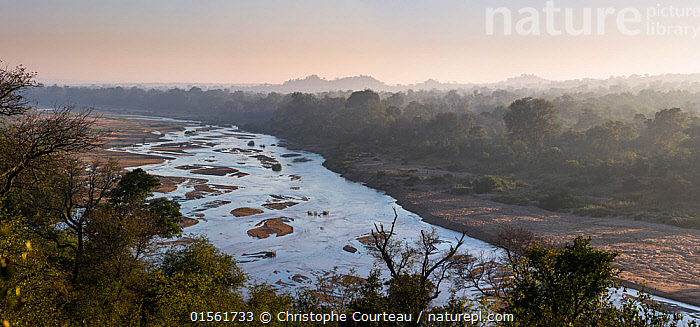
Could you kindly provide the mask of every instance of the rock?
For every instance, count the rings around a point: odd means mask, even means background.
[[[230,213],[237,217],[249,216],[263,213],[265,211],[258,209],[246,207],[240,207],[242,208],[237,208],[232,210]]]
[[[282,210],[287,208],[298,204],[298,202],[286,201],[288,202],[268,203],[262,204],[262,206],[267,208],[270,209],[278,210]]]
[[[345,245],[343,248],[344,251],[351,253],[356,253],[357,251],[357,249],[349,245]]]
[[[268,238],[272,234],[276,234],[277,238],[278,237],[286,235],[293,233],[293,227],[284,223],[292,221],[294,220],[291,218],[282,217],[278,218],[267,219],[262,221],[255,226],[260,226],[250,230],[246,233],[250,236],[255,237],[260,239],[264,238]]]

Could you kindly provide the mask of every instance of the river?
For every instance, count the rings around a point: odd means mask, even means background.
[[[215,246],[236,258],[241,268],[255,281],[268,283],[284,290],[292,290],[301,286],[311,286],[316,279],[337,267],[340,273],[354,272],[358,276],[367,276],[371,269],[381,266],[359,239],[369,234],[375,224],[390,225],[394,217],[394,208],[398,216],[395,232],[397,237],[411,241],[418,240],[421,231],[435,228],[444,242],[439,245],[443,250],[449,248],[460,237],[460,233],[423,222],[421,218],[396,204],[396,200],[382,192],[348,180],[322,166],[324,158],[316,153],[285,149],[275,136],[242,132],[234,126],[228,127],[203,125],[193,122],[185,130],[165,134],[166,141],[142,144],[113,150],[170,157],[175,159],[159,164],[142,166],[147,172],[158,176],[186,178],[173,192],[155,194],[175,199],[181,204],[181,212],[188,217],[199,217],[199,223],[185,229],[185,234],[206,235]],[[471,238],[465,238],[464,252],[494,256],[499,250],[490,244]],[[699,317],[700,308],[660,298],[655,298],[686,311],[686,318]],[[281,223],[292,229],[262,239],[259,232],[266,222],[273,230]],[[236,217],[230,211],[243,207],[259,210],[263,213],[248,216]],[[439,302],[444,301],[448,295],[449,285],[443,285]],[[270,168],[273,159],[280,163],[282,171],[275,171]],[[285,204],[297,203],[284,209]]]

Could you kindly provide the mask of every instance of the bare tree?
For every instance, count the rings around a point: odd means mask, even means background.
[[[8,194],[11,190],[15,179],[25,170],[38,167],[41,162],[76,153],[90,150],[102,144],[99,133],[91,128],[97,119],[91,116],[91,109],[84,109],[73,114],[74,106],[66,106],[56,109],[51,113],[28,112],[18,117],[8,118],[4,125],[0,129],[0,151],[3,155],[0,159],[0,196]]]
[[[58,218],[66,227],[59,230],[72,234],[75,241],[64,242],[58,237],[53,224],[39,223],[34,225],[34,231],[47,239],[53,240],[58,246],[66,246],[74,250],[75,256],[73,267],[73,282],[77,281],[80,266],[84,256],[84,245],[86,234],[86,229],[92,214],[99,204],[105,201],[110,191],[119,179],[119,168],[116,160],[94,160],[90,164],[86,164],[73,157],[68,157],[56,162],[44,176],[49,183],[41,183],[36,192],[39,197],[34,201],[40,208]]]
[[[482,253],[477,256],[460,262],[455,265],[456,278],[455,279],[456,284],[462,287],[473,287],[483,295],[488,297],[500,299],[505,299],[507,296],[509,284],[512,274],[512,269],[520,264],[524,258],[525,252],[527,248],[539,240],[533,233],[525,229],[508,226],[502,226],[498,231],[495,238],[492,243],[503,250],[502,256],[488,256]]]
[[[441,242],[436,230],[426,231],[422,230],[417,246],[413,246],[405,242],[393,240],[395,226],[398,216],[394,208],[395,217],[392,222],[390,230],[385,230],[384,224],[376,225],[372,233],[375,248],[379,257],[385,264],[389,270],[392,278],[398,280],[402,277],[409,274],[417,274],[421,289],[430,291],[429,298],[434,299],[438,297],[440,284],[448,277],[448,273],[455,263],[454,259],[458,250],[464,243],[466,232],[463,232],[460,238],[456,239],[457,243],[445,251],[440,251],[436,245]]]
[[[29,87],[33,87],[38,85],[34,79],[37,73],[32,72],[27,72],[25,67],[20,65],[12,69],[6,68],[0,68],[0,116],[11,116],[25,113],[30,107],[30,101],[26,99],[22,91]]]

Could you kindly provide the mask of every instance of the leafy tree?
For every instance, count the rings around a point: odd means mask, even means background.
[[[541,146],[543,142],[552,138],[558,134],[561,126],[556,122],[557,116],[557,111],[553,104],[545,99],[537,98],[524,98],[514,101],[508,108],[504,116],[504,120],[510,137],[516,140],[521,140],[527,143],[530,148],[536,151]]]
[[[499,176],[493,175],[487,175],[480,177],[478,177],[473,180],[474,190],[477,193],[485,193],[500,192],[512,188],[513,184],[512,182]]]
[[[125,174],[116,186],[111,193],[111,201],[114,203],[136,202],[143,201],[153,194],[153,190],[160,186],[158,179],[151,175],[141,168],[137,168]]]
[[[648,302],[624,300],[621,308],[615,307],[611,300],[609,289],[618,287],[617,278],[619,271],[611,265],[618,253],[598,250],[590,246],[590,238],[577,237],[561,249],[546,247],[537,242],[525,249],[524,254],[511,263],[512,276],[507,284],[507,294],[504,298],[505,305],[503,312],[513,313],[517,320],[511,326],[675,326],[679,317],[652,310]]]
[[[13,326],[59,326],[67,320],[68,316],[67,312],[62,308],[68,292],[67,274],[51,259],[58,254],[53,246],[24,228],[25,218],[18,216],[10,215],[0,208],[0,323]]]
[[[236,264],[234,259],[230,255],[223,253],[215,247],[205,238],[200,237],[190,244],[181,249],[172,249],[167,252],[161,263],[160,269],[166,276],[173,276],[178,273],[204,275],[210,280],[211,285],[222,290],[234,289],[242,286],[245,280],[245,276],[241,270]]]
[[[586,138],[586,142],[598,158],[606,158],[617,157],[623,146],[623,142],[630,141],[637,138],[639,135],[634,127],[618,121],[611,121],[604,124],[593,127],[589,129],[585,132]]]
[[[557,191],[551,191],[546,194],[539,202],[539,207],[548,210],[553,211],[557,211],[565,208],[569,208],[573,205],[574,201],[574,196],[569,191],[563,190],[559,190]]]
[[[587,130],[592,127],[600,124],[603,122],[603,118],[596,112],[590,108],[584,108],[580,112],[576,123],[572,127],[577,131],[583,131]]]
[[[160,326],[187,325],[192,324],[190,313],[195,312],[221,311],[225,312],[236,311],[246,311],[244,301],[239,293],[243,286],[246,278],[231,256],[223,253],[217,249],[205,238],[197,238],[194,242],[179,249],[172,249],[166,252],[159,269],[149,274],[146,280],[146,285],[141,294],[142,306],[144,310],[141,324],[149,326]],[[241,322],[228,322],[232,325]]]
[[[647,132],[653,145],[655,154],[672,154],[682,142],[689,137],[684,131],[690,126],[691,121],[690,117],[679,108],[672,108],[659,111],[655,114],[654,119],[647,120]]]

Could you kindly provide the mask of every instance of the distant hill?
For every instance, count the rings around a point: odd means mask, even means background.
[[[615,93],[626,92],[637,92],[644,89],[653,89],[659,91],[677,90],[700,91],[700,74],[680,74],[615,76],[605,79],[594,79],[590,78],[561,81],[550,80],[534,75],[525,74],[494,83],[471,83],[467,84],[451,83],[446,83],[431,79],[421,83],[402,85],[393,85],[387,84],[371,76],[363,75],[331,79],[327,79],[314,74],[301,79],[289,80],[281,84],[241,84],[203,83],[141,83],[103,84],[99,85],[86,83],[66,84],[56,83],[60,85],[79,86],[86,86],[90,88],[97,88],[114,86],[133,87],[148,89],[164,89],[178,88],[188,90],[195,86],[204,89],[225,89],[267,93],[271,92],[286,93],[299,92],[312,93],[332,91],[355,91],[369,89],[381,92],[394,92],[411,90],[436,90],[443,91],[455,89],[460,90],[491,89],[540,91],[551,90],[558,90],[562,93],[573,92]]]
[[[287,93],[290,92],[302,92],[333,91],[339,90],[343,91],[350,90],[354,90],[352,91],[367,89],[368,88],[378,90],[386,89],[389,86],[382,82],[370,76],[363,75],[352,77],[347,77],[330,80],[323,78],[321,78],[317,75],[311,75],[303,79],[299,79],[289,80],[276,87],[274,86],[271,87]]]

